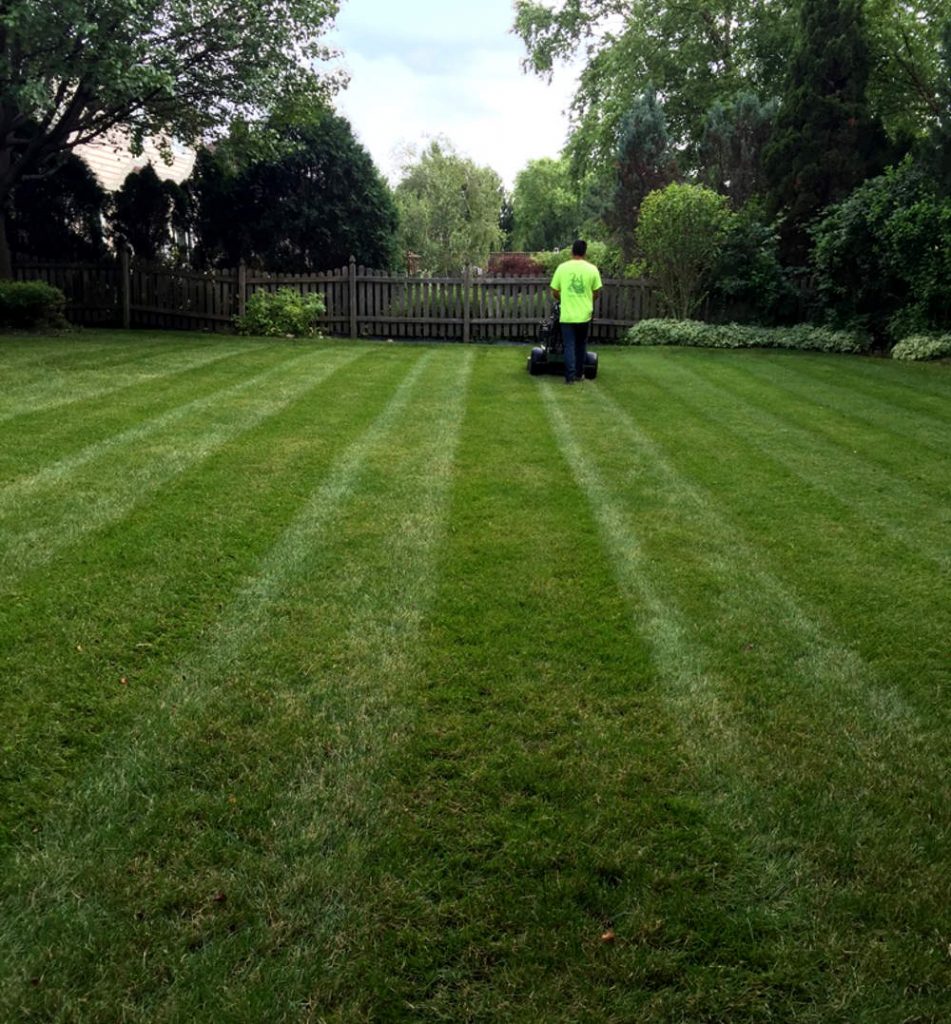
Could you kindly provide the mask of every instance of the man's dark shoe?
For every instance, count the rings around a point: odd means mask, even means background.
[[[574,380],[570,378],[566,378],[565,380],[565,384],[568,385],[572,385],[576,382]]]

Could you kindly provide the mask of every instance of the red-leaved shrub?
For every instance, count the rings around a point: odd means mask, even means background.
[[[533,277],[546,276],[545,268],[528,253],[519,252],[490,253],[487,270],[488,274],[503,276],[518,276]]]

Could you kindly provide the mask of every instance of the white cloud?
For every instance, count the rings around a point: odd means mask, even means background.
[[[346,0],[332,41],[344,51],[342,65],[351,73],[350,86],[339,96],[337,105],[383,172],[394,182],[399,177],[398,151],[429,137],[443,134],[461,152],[480,164],[493,167],[510,188],[518,171],[531,159],[557,155],[565,141],[568,124],[566,110],[575,86],[572,72],[557,73],[550,85],[521,71],[522,44],[509,33],[513,14],[508,0],[485,0],[474,17],[471,7],[430,0],[417,0],[401,5],[375,0]]]

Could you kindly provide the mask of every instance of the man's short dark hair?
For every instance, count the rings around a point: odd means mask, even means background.
[[[573,241],[572,248],[572,256],[582,256],[586,255],[587,247],[586,241],[580,239]]]

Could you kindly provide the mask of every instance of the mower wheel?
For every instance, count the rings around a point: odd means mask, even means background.
[[[528,358],[527,365],[528,372],[532,375],[540,375],[544,373],[547,361],[547,353],[545,349],[540,347],[534,347],[531,352]]]
[[[598,355],[594,352],[588,351],[585,355],[584,377],[590,380],[595,379],[598,372]]]

